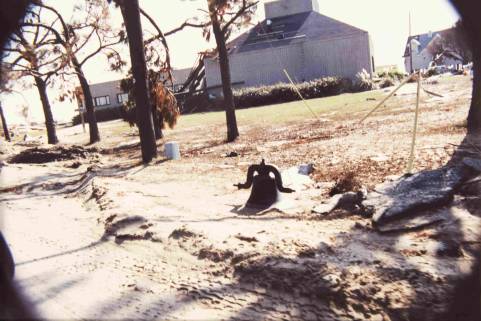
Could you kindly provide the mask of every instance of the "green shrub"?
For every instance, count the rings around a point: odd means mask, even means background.
[[[95,110],[95,113],[97,122],[102,122],[114,120],[123,118],[122,115],[122,108],[120,107],[110,107],[108,108],[101,108]],[[76,114],[72,119],[72,121],[73,125],[77,125],[81,123],[81,118],[79,114]],[[87,116],[86,112],[83,112],[84,116],[85,122],[88,122]]]
[[[373,85],[369,74],[367,75],[369,86],[355,86],[350,79],[335,77],[327,77],[297,84],[295,88],[291,83],[281,83],[267,86],[242,88],[234,91],[234,97],[236,109],[241,109],[245,108],[277,104],[300,100],[297,89],[305,99],[320,98],[337,95],[348,92],[358,92],[372,89]],[[182,113],[213,111],[223,110],[223,98],[210,99],[207,93],[196,93],[189,96],[176,95],[176,97],[182,107]]]
[[[304,99],[309,99],[326,97],[352,91],[352,83],[346,79],[335,77],[328,77],[301,83],[296,85],[297,89],[291,84],[283,83],[268,86],[244,88],[235,91],[234,96],[236,108],[240,109],[244,108],[283,103],[300,100],[298,90]]]
[[[389,78],[395,81],[401,81],[407,76],[406,74],[399,71],[400,70],[394,69],[396,70],[382,71],[377,73],[377,76],[380,78],[385,78],[383,79]]]

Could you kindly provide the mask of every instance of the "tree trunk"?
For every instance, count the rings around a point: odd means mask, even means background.
[[[4,135],[5,136],[5,140],[10,142],[11,140],[6,121],[4,114],[2,105],[0,103],[0,115],[2,123]]]
[[[468,134],[479,136],[481,135],[481,19],[479,19],[479,6],[478,1],[468,0],[451,0],[451,1],[459,13],[463,22],[463,26],[467,34],[467,38],[472,48],[473,58],[473,70],[474,74],[473,81],[473,85],[472,100],[467,120],[468,128]]]
[[[473,79],[473,84],[472,99],[467,121],[468,134],[481,135],[481,51],[478,45],[476,45],[473,51],[473,70],[474,74]]]
[[[45,119],[45,123],[47,132],[48,142],[50,144],[58,144],[58,138],[57,138],[55,126],[50,104],[47,94],[46,88],[46,84],[41,77],[34,77],[35,81],[40,97],[42,104]]]
[[[73,65],[78,77],[82,90],[84,96],[84,100],[87,113],[87,119],[89,126],[90,144],[100,141],[100,137],[97,122],[93,103],[93,99],[88,82],[87,81],[83,72],[82,67],[75,56],[72,59]]]
[[[145,60],[144,48],[138,1],[137,0],[122,1],[121,11],[125,23],[128,36],[130,53],[132,65],[132,71],[135,82],[134,89],[137,117],[137,124],[139,131],[143,163],[149,163],[157,154],[157,150],[151,108],[152,105],[150,101],[147,79],[147,70]]]
[[[156,140],[163,138],[161,116],[162,118],[161,112],[160,114],[154,106],[152,109],[153,123],[155,135]]]
[[[234,100],[231,83],[231,78],[228,54],[226,46],[225,36],[221,29],[217,14],[210,9],[211,19],[219,56],[219,61],[222,83],[227,125],[227,141],[230,142],[234,141],[239,135],[236,118]]]

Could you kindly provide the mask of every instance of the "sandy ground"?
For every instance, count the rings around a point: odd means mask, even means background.
[[[16,279],[28,294],[33,305],[45,319],[139,319],[186,320],[439,320],[460,277],[469,272],[473,263],[473,253],[480,239],[480,217],[460,196],[452,204],[433,213],[444,218],[443,222],[424,229],[407,233],[380,234],[372,228],[370,219],[339,211],[326,216],[312,213],[312,208],[326,199],[330,187],[346,172],[353,171],[361,184],[370,189],[390,175],[401,175],[406,168],[413,117],[414,85],[409,85],[386,107],[363,124],[358,122],[365,112],[327,114],[328,122],[308,119],[283,125],[240,126],[241,138],[231,145],[223,142],[224,128],[212,124],[166,131],[166,139],[180,142],[182,161],[170,161],[160,158],[151,165],[142,167],[133,129],[118,135],[114,129],[123,125],[119,121],[100,125],[105,140],[84,158],[44,164],[6,164],[2,169],[2,227],[16,260]],[[445,94],[444,98],[423,97],[415,169],[436,168],[447,162],[465,134],[461,124],[468,112],[471,82],[468,77],[456,77],[427,87]],[[250,192],[236,189],[232,184],[244,181],[248,164],[259,162],[263,158],[281,168],[288,186],[297,191],[284,197],[283,209],[254,214],[241,209]],[[85,143],[79,126],[61,130],[58,135],[70,143]],[[309,179],[287,169],[305,163],[313,163],[316,169]],[[5,159],[27,147],[12,143],[3,149]],[[234,150],[239,157],[224,157]]]

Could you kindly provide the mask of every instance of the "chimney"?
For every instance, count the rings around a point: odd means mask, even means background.
[[[271,19],[279,17],[287,16],[296,14],[301,13],[314,11],[319,12],[318,0],[276,0],[278,1],[267,2],[264,4],[265,10],[266,19]]]
[[[433,32],[431,31],[428,32],[428,37],[431,38],[433,37]]]

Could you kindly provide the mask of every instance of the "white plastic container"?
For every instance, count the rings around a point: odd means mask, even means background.
[[[180,153],[179,146],[177,142],[167,142],[165,145],[165,156],[167,159],[174,160],[179,160],[180,158]]]

